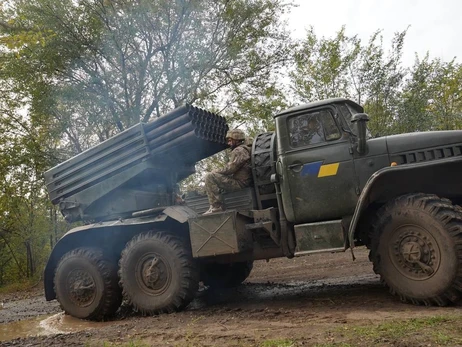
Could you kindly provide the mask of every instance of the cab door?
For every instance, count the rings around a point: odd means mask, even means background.
[[[353,214],[357,198],[357,181],[354,168],[350,135],[341,129],[339,116],[334,106],[323,106],[323,107],[301,111],[277,120],[279,133],[278,143],[279,153],[277,165],[278,172],[282,178],[281,183],[282,200],[287,219],[294,223],[303,223],[317,221],[338,219],[346,215]]]

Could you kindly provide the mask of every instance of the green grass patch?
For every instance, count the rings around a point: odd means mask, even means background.
[[[34,279],[21,280],[21,281],[0,286],[0,294],[8,294],[12,293],[28,291],[39,285],[40,285],[39,280],[34,278]]]
[[[143,341],[136,340],[132,341],[120,343],[109,342],[105,341],[99,344],[94,344],[90,342],[86,344],[85,343],[85,347],[100,347],[98,346],[105,347],[149,347],[149,345],[142,342]]]
[[[295,346],[295,342],[291,340],[287,339],[276,339],[272,340],[267,340],[261,343],[260,343],[259,347],[291,347]]]
[[[343,335],[340,339],[350,343],[361,342],[361,344],[374,343],[389,343],[406,341],[413,342],[421,342],[434,343],[438,345],[462,345],[462,321],[460,317],[442,316],[436,316],[427,318],[416,318],[405,320],[395,320],[374,325],[360,326],[345,326],[338,329],[333,335]],[[347,346],[333,343],[329,346]],[[327,346],[329,345],[317,345],[320,346]]]

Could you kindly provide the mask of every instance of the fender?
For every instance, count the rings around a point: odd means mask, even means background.
[[[348,231],[348,238],[351,250],[354,248],[354,235],[360,218],[368,206],[374,202],[379,202],[383,203],[404,193],[413,193],[418,192],[435,194],[442,197],[450,198],[458,198],[462,197],[462,187],[460,183],[460,176],[462,173],[462,156],[454,157],[417,163],[385,167],[375,172],[367,181],[361,193],[354,212]]]
[[[45,296],[47,301],[55,299],[56,295],[53,282],[55,270],[59,261],[63,255],[73,249],[84,246],[87,247],[97,246],[99,244],[107,245],[112,243],[123,244],[123,245],[137,233],[150,230],[153,224],[166,222],[168,217],[182,224],[187,222],[188,218],[196,217],[197,213],[189,207],[179,205],[165,208],[162,212],[156,216],[145,216],[113,221],[100,222],[77,227],[70,230],[64,235],[60,239],[53,248],[46,265],[44,272],[44,282]],[[117,248],[111,251],[118,252]]]

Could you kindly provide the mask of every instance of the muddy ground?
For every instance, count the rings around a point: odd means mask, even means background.
[[[0,311],[0,346],[228,346],[259,346],[263,347],[314,346],[462,346],[462,322],[461,305],[441,308],[409,305],[390,295],[373,272],[365,249],[359,248],[355,254],[357,258],[353,263],[350,253],[320,254],[291,259],[276,259],[269,262],[260,261],[255,264],[253,272],[246,282],[238,288],[218,293],[209,291],[202,292],[184,312],[150,317],[139,316],[124,307],[115,321],[99,323],[78,321],[62,314],[56,301],[46,303],[41,290],[37,289],[27,292],[0,296],[3,307]],[[28,334],[19,329],[15,336],[15,328],[24,325],[29,326]],[[42,329],[36,332],[32,327],[40,323]]]

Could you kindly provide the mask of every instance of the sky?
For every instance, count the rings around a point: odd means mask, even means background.
[[[345,25],[347,36],[357,35],[365,45],[373,33],[378,30],[382,30],[384,48],[389,47],[394,33],[408,29],[404,43],[403,56],[402,60],[403,66],[410,67],[414,64],[416,52],[421,59],[428,51],[431,58],[440,58],[444,61],[451,61],[455,56],[458,63],[462,62],[462,1],[458,0],[325,0],[319,1],[307,0],[293,0],[299,7],[292,10],[289,19],[289,28],[295,38],[303,38],[306,28],[312,25],[318,37],[332,37]]]

